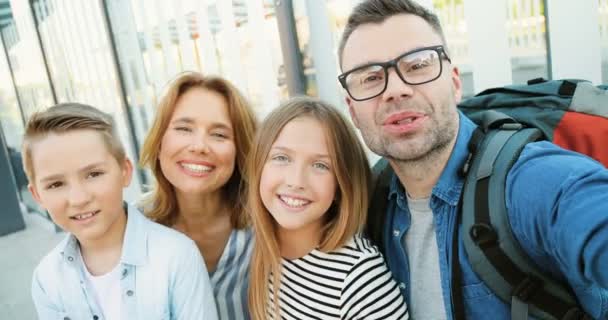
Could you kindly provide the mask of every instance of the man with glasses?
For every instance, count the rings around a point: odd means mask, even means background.
[[[351,117],[370,149],[387,160],[393,170],[385,212],[370,212],[370,216],[382,214],[385,221],[381,239],[375,239],[385,252],[385,257],[407,300],[413,319],[455,319],[454,305],[451,293],[453,265],[457,262],[466,319],[510,319],[510,307],[499,299],[472,270],[462,244],[453,249],[452,236],[459,233],[457,218],[464,179],[460,173],[468,153],[467,145],[477,126],[456,109],[463,93],[458,68],[452,64],[438,17],[414,2],[407,0],[367,0],[359,4],[350,15],[339,46],[340,65],[343,72],[338,79],[345,91]],[[559,148],[546,142],[528,144],[508,175],[506,195],[512,231],[523,249],[538,266],[557,278],[566,280],[586,312],[595,318],[608,319],[608,215],[608,170],[583,156]],[[462,243],[462,235],[455,238]]]

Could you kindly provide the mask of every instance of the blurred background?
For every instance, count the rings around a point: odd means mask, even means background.
[[[113,115],[130,158],[136,162],[144,138],[153,118],[156,104],[167,82],[181,71],[190,70],[222,75],[235,83],[250,100],[261,118],[289,96],[305,94],[322,98],[345,110],[344,93],[336,80],[340,70],[336,53],[339,39],[350,11],[360,0],[75,0],[0,0],[0,319],[36,319],[29,292],[31,274],[39,259],[64,236],[51,222],[47,213],[36,205],[27,191],[27,182],[21,166],[20,149],[25,122],[32,113],[62,102],[75,101],[93,105]],[[608,82],[608,0],[417,0],[440,17],[447,39],[452,60],[460,69],[466,97],[491,87],[522,83],[537,77],[549,79],[572,78],[588,79],[596,84]],[[126,201],[135,201],[150,183],[150,174],[138,168],[132,184],[125,192]]]

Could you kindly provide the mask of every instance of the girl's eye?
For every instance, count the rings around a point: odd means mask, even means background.
[[[279,162],[288,162],[289,160],[289,158],[287,156],[283,155],[276,155],[271,158],[272,161]]]
[[[324,163],[320,162],[317,162],[313,164],[313,167],[317,169],[324,170],[328,170],[330,169],[329,166]]]

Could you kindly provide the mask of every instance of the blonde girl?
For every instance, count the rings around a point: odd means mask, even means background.
[[[258,132],[247,166],[250,183],[248,198],[256,241],[252,258],[249,303],[253,319],[407,319],[408,315],[404,300],[379,251],[359,234],[368,207],[371,176],[366,156],[352,128],[338,111],[325,103],[311,98],[302,97],[290,100],[269,114]]]

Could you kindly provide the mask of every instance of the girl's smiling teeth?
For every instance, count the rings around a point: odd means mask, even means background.
[[[212,167],[200,164],[188,163],[183,162],[179,165],[183,168],[189,171],[191,171],[195,173],[203,173],[211,171],[214,168]]]
[[[282,195],[278,195],[279,199],[284,203],[289,206],[295,208],[302,207],[310,203],[311,203],[311,201],[297,198],[293,198],[288,196]]]

